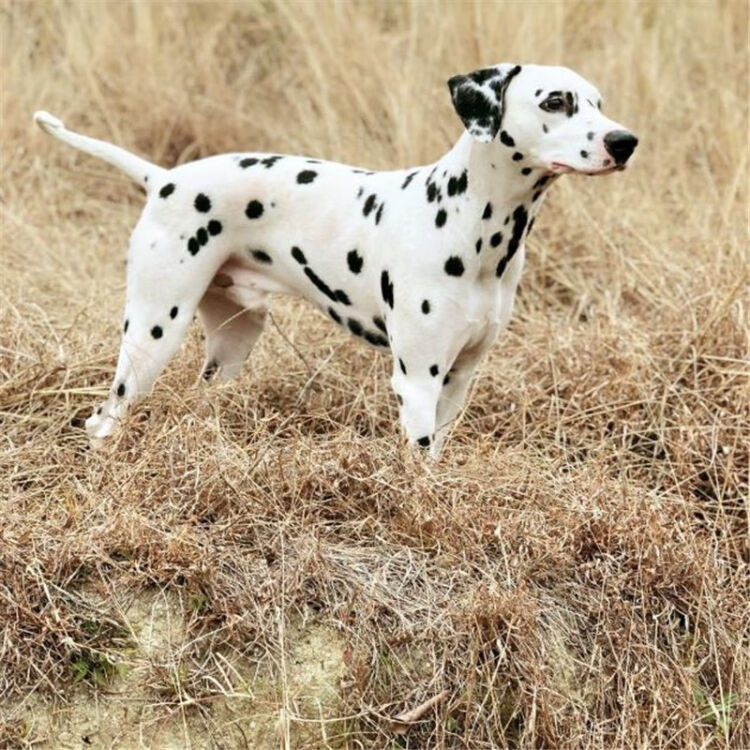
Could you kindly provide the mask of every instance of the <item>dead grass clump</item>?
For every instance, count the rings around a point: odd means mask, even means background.
[[[2,277],[0,281],[0,745],[58,747],[90,739],[104,746],[354,747],[518,748],[745,748],[750,746],[750,622],[747,354],[747,8],[739,4],[559,4],[301,3],[248,4],[6,4],[2,19]],[[81,426],[114,370],[124,288],[124,246],[143,199],[125,177],[35,132],[30,113],[43,106],[79,129],[121,144],[167,166],[205,155],[241,149],[304,153],[382,169],[429,162],[445,151],[460,132],[443,84],[451,74],[501,60],[565,63],[598,83],[607,109],[641,135],[638,158],[629,173],[601,180],[568,179],[555,185],[531,239],[514,321],[488,358],[439,464],[426,464],[403,449],[389,385],[390,357],[365,350],[299,301],[275,299],[272,321],[238,382],[216,388],[197,381],[203,343],[197,328],[120,436],[102,452],[89,451]]]

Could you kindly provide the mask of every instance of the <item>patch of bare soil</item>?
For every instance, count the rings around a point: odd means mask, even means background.
[[[190,694],[181,693],[178,707],[166,696],[164,678],[180,693],[180,652],[190,645],[182,601],[162,591],[131,597],[122,609],[123,619],[132,637],[131,647],[112,660],[113,669],[104,686],[78,685],[62,695],[45,699],[35,692],[18,701],[5,701],[0,709],[7,725],[8,743],[47,750],[104,750],[214,748],[277,748],[283,745],[328,747],[328,735],[337,728],[338,693],[344,673],[342,636],[335,630],[313,622],[299,623],[279,635],[286,647],[276,663],[255,663],[239,657],[220,657],[222,681],[216,680],[209,700],[192,701]]]

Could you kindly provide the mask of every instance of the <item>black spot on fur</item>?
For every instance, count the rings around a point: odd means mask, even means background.
[[[449,196],[459,195],[465,192],[468,186],[468,178],[467,171],[465,168],[459,177],[451,177],[448,182],[447,192]]]
[[[507,132],[503,130],[500,134],[500,141],[506,146],[511,148],[515,146],[515,141]]]
[[[522,238],[529,216],[526,210],[525,206],[518,206],[513,213],[513,234],[508,243],[508,261],[515,255]]]
[[[523,205],[519,205],[513,212],[513,219],[514,223],[513,228],[512,235],[508,243],[508,247],[506,255],[498,264],[496,271],[497,277],[501,276],[506,266],[514,256],[519,246],[526,228],[528,217],[526,209]]]
[[[431,308],[429,300],[425,299],[422,303],[421,308],[422,313],[425,314],[429,314]]]
[[[126,394],[126,389],[125,384],[121,382],[118,386],[116,393],[118,397],[122,397]]]
[[[381,275],[381,294],[384,301],[392,310],[394,307],[394,286],[390,279],[388,271],[384,270]]]
[[[490,243],[492,247],[498,247],[502,243],[503,237],[502,232],[497,232],[492,235],[490,239]]]
[[[261,249],[254,249],[250,251],[253,257],[253,258],[259,262],[266,264],[271,264],[272,260],[271,256],[265,251]]]
[[[370,194],[366,200],[363,207],[363,215],[368,216],[374,208],[377,196],[374,194]]]
[[[164,199],[165,199],[174,192],[175,188],[175,183],[168,183],[161,188],[159,192],[159,196]]]
[[[381,203],[376,213],[375,220],[375,222],[376,226],[380,222],[382,215],[384,207],[384,203]]]
[[[334,308],[330,307],[329,306],[327,310],[329,315],[335,322],[340,324],[341,322],[341,318],[340,316]]]
[[[450,256],[446,262],[444,268],[446,273],[451,276],[461,277],[464,272],[464,264],[460,257],[456,256]]]
[[[351,305],[351,302],[347,294],[343,290],[337,289],[335,293],[336,300],[347,306]]]
[[[528,228],[526,232],[526,236],[528,237],[528,236],[531,232],[536,218],[532,218],[529,222],[528,224]]]
[[[263,215],[264,209],[263,205],[260,201],[256,200],[251,200],[247,205],[245,212],[248,219],[256,219]]]
[[[300,172],[297,176],[297,183],[302,184],[308,184],[312,182],[317,176],[317,172],[310,170],[305,170]]]
[[[222,229],[222,225],[219,221],[215,220],[210,220],[207,225],[207,229],[210,235],[215,236],[221,233]]]
[[[177,306],[173,306],[170,311],[169,316],[171,319],[175,319],[177,317],[178,313],[178,308]]]
[[[274,164],[283,158],[283,157],[277,155],[273,155],[261,160],[260,159],[260,163],[264,165],[268,169],[274,166]]]
[[[371,331],[364,331],[364,337],[366,341],[375,346],[389,347],[389,343],[386,337]]]
[[[404,375],[407,375],[407,372],[405,364],[401,358],[400,357],[398,361],[401,370]]]
[[[525,176],[528,176],[533,171],[532,168],[528,167],[526,167],[521,170],[521,174]]]
[[[423,436],[418,439],[417,442],[420,446],[425,447],[429,447],[431,442],[431,438],[428,436]]]
[[[154,326],[151,330],[151,336],[155,339],[159,339],[163,336],[163,331],[161,327],[159,326]]]
[[[363,265],[363,258],[359,254],[356,249],[352,249],[347,255],[347,263],[350,271],[355,274],[359,274],[362,269]]]
[[[125,324],[124,322],[123,332],[126,333],[127,333],[129,326],[129,319],[126,319]]]
[[[308,263],[304,254],[299,247],[293,246],[291,249],[291,254],[294,259],[300,264],[304,266]]]
[[[438,375],[439,371],[439,368],[437,364],[432,364],[429,370],[430,374],[430,375],[434,377]]]
[[[415,171],[407,175],[402,185],[401,184],[401,189],[406,189],[412,180],[418,173],[419,172]]]
[[[435,219],[435,223],[436,227],[440,228],[446,223],[447,215],[446,211],[444,209],[440,209],[437,213]]]
[[[549,175],[543,175],[534,183],[533,188],[536,189],[541,188],[548,182],[550,178]]]
[[[548,128],[546,124],[543,124],[542,127],[544,133],[548,133]]]
[[[358,190],[356,198],[360,199],[364,191],[364,188],[360,186]]]
[[[373,317],[373,322],[376,327],[384,333],[387,333],[386,325],[383,319],[378,316]]]
[[[259,160],[256,158],[251,157],[247,158],[243,158],[239,163],[240,168],[247,168],[254,165],[258,163]]]
[[[427,185],[426,192],[427,198],[429,202],[434,202],[438,195],[438,188],[436,183],[430,181]]]
[[[485,206],[484,211],[482,217],[483,220],[487,220],[487,219],[491,218],[493,210],[492,205],[489,201]]]
[[[397,402],[401,405],[403,405],[403,398],[400,394],[396,394]]]
[[[590,142],[591,141],[594,139],[595,135],[595,133],[593,132],[588,132],[587,134],[587,138]]]
[[[535,96],[539,96],[542,92],[542,89],[537,89],[535,93]]]
[[[511,158],[515,161],[519,161],[523,159],[523,154],[519,152],[515,152]]]
[[[196,197],[194,202],[194,206],[197,211],[204,213],[210,211],[211,207],[211,202],[209,198],[205,194],[199,193]]]
[[[339,301],[339,300],[336,294],[310,267],[306,266],[304,272],[313,284],[324,294],[333,301]]]
[[[542,191],[540,190],[539,190],[535,192],[532,197],[532,201],[537,201],[540,196],[542,195]]]
[[[475,246],[477,254],[478,253],[481,251],[482,245],[482,238],[480,237],[477,241]]]
[[[196,255],[200,248],[198,241],[195,237],[191,237],[188,241],[188,250],[191,255]]]
[[[358,321],[354,319],[350,318],[347,321],[347,325],[349,329],[354,335],[358,336],[362,336],[364,330],[362,324]]]
[[[198,242],[201,246],[205,245],[208,241],[208,234],[206,230],[202,227],[198,229],[196,236]]]
[[[451,379],[450,377],[450,373],[449,373],[447,374],[446,374],[443,380],[443,384],[444,386],[449,384]]]
[[[588,158],[589,154],[586,150],[581,150],[580,153],[581,157],[585,159]]]
[[[218,364],[216,360],[212,359],[206,366],[203,372],[202,376],[204,380],[210,380],[218,369]]]

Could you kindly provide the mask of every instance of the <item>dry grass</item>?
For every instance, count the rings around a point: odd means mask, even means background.
[[[749,748],[750,744],[750,632],[747,356],[747,10],[744,3],[320,3],[187,4],[6,2],[2,5],[2,279],[0,309],[0,624],[0,744],[27,746],[42,735],[39,708],[81,693],[97,703],[127,699],[106,689],[135,658],[127,602],[162,591],[181,610],[182,640],[145,662],[130,719],[136,726],[145,716],[179,716],[184,746],[261,747],[261,740],[219,731],[227,705],[242,714],[282,717],[267,747]],[[570,177],[554,188],[532,238],[515,320],[482,369],[473,397],[439,464],[426,466],[403,450],[388,382],[390,358],[367,350],[300,302],[277,298],[269,327],[239,382],[220,388],[196,383],[202,347],[197,329],[117,442],[101,454],[89,451],[81,426],[114,370],[124,283],[124,247],[143,198],[124,176],[38,133],[30,114],[43,106],[76,128],[117,142],[165,165],[227,150],[247,149],[310,154],[384,169],[426,162],[446,151],[460,131],[443,83],[450,75],[501,60],[566,63],[601,86],[607,111],[642,136],[637,163],[628,173],[596,181]],[[320,627],[341,638],[344,675],[318,707],[295,698],[290,672],[296,635]],[[402,736],[387,720],[445,690],[450,695]],[[248,691],[261,672],[272,675],[265,690]]]

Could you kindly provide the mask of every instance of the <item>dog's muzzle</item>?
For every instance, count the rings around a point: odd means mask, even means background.
[[[616,130],[610,132],[604,137],[603,141],[606,151],[614,158],[616,165],[621,165],[625,164],[635,149],[638,143],[637,137],[628,131],[622,130]]]

